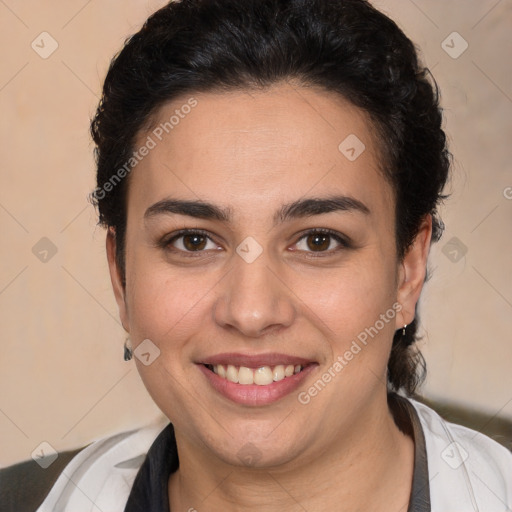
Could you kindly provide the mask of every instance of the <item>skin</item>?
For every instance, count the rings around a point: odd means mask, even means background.
[[[431,234],[431,218],[427,215],[406,257],[399,262],[395,248],[393,191],[378,167],[381,158],[377,141],[366,114],[332,92],[280,83],[265,91],[193,94],[199,104],[134,168],[129,179],[126,242],[126,290],[122,285],[115,259],[115,236],[111,230],[107,236],[107,252],[113,287],[124,328],[130,333],[134,350],[143,339],[150,339],[162,352],[148,367],[134,359],[149,394],[175,426],[181,468],[168,479],[171,510],[221,510],[312,511],[338,510],[406,511],[410,492],[414,457],[414,442],[397,428],[386,403],[386,368],[394,332],[412,321],[424,279]],[[298,390],[271,404],[256,406],[235,404],[215,391],[194,363],[224,351],[251,354],[277,352],[303,357],[319,363]],[[397,301],[402,309],[306,406],[298,402],[297,393],[308,389],[346,351],[359,333],[371,326]],[[335,195],[351,196],[367,206],[369,213],[353,210],[324,213],[286,220],[274,225],[274,213],[287,204],[303,198],[326,198]],[[176,214],[161,214],[145,218],[145,211],[156,202],[167,198],[206,201],[230,211],[230,220],[202,219]],[[211,238],[201,251],[185,253],[184,238],[175,240],[165,249],[159,241],[183,228],[205,230]],[[351,240],[349,248],[327,238],[327,250],[319,250],[302,232],[312,228],[333,230]],[[337,147],[350,134],[356,134],[367,148],[355,161],[349,161]],[[249,235],[261,245],[262,254],[249,264],[236,253],[237,246]],[[191,95],[163,106],[156,115],[155,125],[168,119]],[[257,456],[255,464],[247,466],[237,454],[250,442]],[[150,133],[138,134],[141,145]]]

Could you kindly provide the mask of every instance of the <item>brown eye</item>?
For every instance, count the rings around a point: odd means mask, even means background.
[[[186,253],[196,252],[196,253],[219,248],[211,239],[208,235],[201,232],[191,231],[179,233],[169,240],[163,242],[163,247],[170,250]]]
[[[323,230],[312,230],[304,234],[295,245],[295,250],[296,250],[306,253],[326,253],[326,255],[333,254],[339,250],[343,249],[347,249],[351,247],[350,242],[342,235],[334,232]]]
[[[197,234],[193,234],[189,235],[183,235],[183,245],[186,250],[192,251],[196,251],[204,249],[207,243],[207,239],[205,236]]]
[[[329,249],[330,244],[331,240],[331,236],[327,234],[315,233],[316,234],[311,234],[307,236],[307,245],[310,250],[315,251],[323,251]]]

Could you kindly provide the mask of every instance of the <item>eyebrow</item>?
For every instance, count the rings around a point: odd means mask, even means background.
[[[371,213],[369,208],[359,200],[348,196],[341,195],[322,198],[307,198],[298,200],[282,206],[273,216],[274,225],[294,219],[307,217],[339,211],[360,213],[366,215]],[[222,208],[211,203],[200,200],[183,200],[167,198],[152,205],[145,211],[144,218],[149,219],[156,216],[178,214],[203,219],[221,221],[229,224],[232,217],[232,210],[228,208]]]

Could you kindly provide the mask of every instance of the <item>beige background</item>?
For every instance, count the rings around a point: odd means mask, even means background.
[[[0,192],[1,259],[0,274],[0,322],[2,335],[0,397],[1,467],[26,458],[45,440],[58,450],[80,446],[100,436],[143,425],[160,414],[144,388],[133,363],[122,360],[123,333],[110,286],[104,253],[104,232],[95,226],[96,216],[86,197],[94,185],[94,170],[88,128],[110,58],[120,47],[125,37],[137,30],[147,15],[166,2],[134,0],[74,0],[70,1],[0,0],[0,34],[2,53],[0,72],[1,187]],[[424,394],[477,407],[486,412],[512,418],[512,236],[512,153],[510,139],[512,119],[511,56],[512,2],[503,0],[379,0],[374,3],[394,18],[423,51],[424,59],[441,86],[447,129],[455,159],[452,196],[443,211],[447,229],[441,242],[432,251],[430,261],[433,276],[422,297],[423,349],[430,370]],[[441,43],[456,30],[470,46],[455,60],[442,49]],[[44,263],[31,250],[43,236],[49,238],[58,251]],[[45,60],[31,46],[32,40],[39,53],[51,49],[50,36],[38,36],[47,31],[58,44],[57,50]],[[461,50],[461,39],[447,40],[452,52]]]

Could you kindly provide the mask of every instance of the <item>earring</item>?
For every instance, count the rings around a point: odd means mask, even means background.
[[[402,330],[402,336],[405,336],[406,332],[406,330],[407,324],[405,324]]]
[[[124,344],[124,360],[127,361],[131,360],[132,358],[133,352],[132,354],[131,343],[129,346],[130,339],[131,338],[127,337]]]

